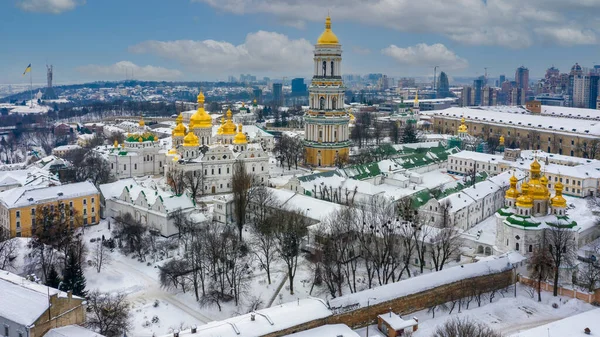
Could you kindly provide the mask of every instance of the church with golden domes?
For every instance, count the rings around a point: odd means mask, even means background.
[[[548,180],[541,171],[541,166],[537,159],[530,164],[530,177],[521,184],[520,190],[517,186],[518,180],[514,175],[510,178],[510,187],[505,194],[505,206],[496,213],[497,220],[496,247],[500,252],[517,251],[524,255],[532,254],[534,248],[539,241],[544,229],[552,227],[559,227],[572,229],[577,237],[579,229],[576,222],[570,219],[567,214],[567,203],[562,194],[563,185],[559,180],[555,185],[555,195],[552,196],[548,187]]]
[[[309,88],[309,111],[304,115],[305,127],[305,138],[304,142],[305,152],[305,164],[316,167],[333,167],[340,160],[347,160],[350,146],[349,131],[350,115],[344,106],[345,90],[341,75],[342,50],[337,37],[331,29],[331,19],[328,15],[325,24],[325,29],[317,41],[314,52],[314,75]]]
[[[258,183],[267,183],[269,172],[269,156],[259,141],[251,142],[242,124],[236,125],[233,121],[231,109],[227,111],[226,115],[221,118],[220,124],[214,134],[212,118],[204,109],[205,99],[204,95],[201,91],[198,96],[198,109],[190,118],[187,128],[183,123],[183,116],[179,115],[176,120],[176,125],[172,131],[172,148],[167,152],[165,173],[166,179],[170,179],[170,173],[177,171],[190,172],[196,172],[202,176],[203,194],[229,193],[232,189],[231,182],[233,171],[233,164],[237,161],[243,162],[247,171],[255,176]]]
[[[111,171],[114,176],[119,179],[141,176],[162,174],[164,172],[165,160],[165,151],[160,143],[158,138],[145,124],[142,116],[137,127],[132,128],[126,135],[123,143],[119,144],[116,142],[111,146],[99,146],[94,150],[103,155],[110,164]]]

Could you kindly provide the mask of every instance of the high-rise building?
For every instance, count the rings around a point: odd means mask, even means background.
[[[502,75],[499,75],[499,85],[498,85],[499,87],[503,85],[502,84],[506,81],[506,77],[503,73]]]
[[[525,105],[526,101],[526,93],[524,88],[520,88],[514,87],[510,89],[509,97],[509,101],[508,104],[511,105]]]
[[[292,95],[302,95],[306,94],[307,90],[307,86],[304,82],[304,78],[296,78],[292,79],[291,84]]]
[[[485,80],[484,76],[480,76],[479,78],[475,79],[473,83],[474,95],[474,105],[482,105],[482,90],[485,84],[484,85]]]
[[[461,101],[461,105],[464,106],[474,106],[475,104],[475,91],[473,87],[468,86],[464,86],[462,92]]]
[[[327,166],[331,167],[340,163],[347,162],[349,154],[349,126],[350,116],[344,107],[344,99],[345,89],[341,75],[342,50],[337,37],[331,30],[331,18],[327,16],[325,26],[325,30],[318,39],[314,52],[314,75],[309,90],[309,109],[305,116],[305,162],[309,165],[319,167]]]
[[[446,73],[442,71],[439,76],[438,80],[437,93],[437,97],[440,98],[444,98],[449,97],[451,96],[448,77],[447,77]]]
[[[481,106],[493,106],[497,105],[497,90],[489,86],[485,86],[482,90],[482,97]]]
[[[283,105],[283,84],[281,83],[273,83],[273,102],[278,105]]]
[[[45,90],[45,92],[43,96],[43,99],[56,99],[57,97],[53,88],[53,65],[48,66],[47,64],[47,86]]]
[[[517,69],[515,73],[515,80],[517,84],[517,88],[522,89],[524,89],[527,93],[529,82],[529,72],[528,68],[522,66],[518,68]]]

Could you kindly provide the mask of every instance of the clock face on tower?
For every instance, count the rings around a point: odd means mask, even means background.
[[[350,143],[349,138],[349,128],[350,116],[344,106],[345,90],[341,75],[342,50],[338,39],[331,29],[331,19],[328,15],[325,25],[325,29],[317,41],[314,52],[314,61],[313,78],[309,90],[309,101],[310,107],[305,116],[305,163],[311,166],[320,167],[330,167],[338,165],[348,157]]]

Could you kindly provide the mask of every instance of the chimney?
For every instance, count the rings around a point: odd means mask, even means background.
[[[72,291],[70,290],[68,291],[67,292],[67,296],[70,301],[72,298]]]

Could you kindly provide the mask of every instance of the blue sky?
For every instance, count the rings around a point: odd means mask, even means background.
[[[26,65],[32,62],[34,82],[44,82],[46,61],[55,66],[55,81],[59,83],[124,79],[126,70],[137,79],[192,80],[213,80],[248,72],[258,76],[282,77],[311,76],[312,46],[323,29],[324,19],[328,12],[332,15],[333,28],[344,48],[343,73],[362,73],[380,72],[394,77],[430,75],[435,64],[451,76],[475,76],[483,74],[486,66],[490,77],[504,74],[511,78],[519,65],[528,66],[532,77],[543,76],[544,70],[553,64],[565,72],[576,62],[588,67],[599,61],[597,36],[600,20],[594,15],[600,6],[600,0],[529,0],[524,3],[520,0],[368,0],[97,0],[1,0],[0,6],[0,83],[21,83],[29,80],[21,75]]]

